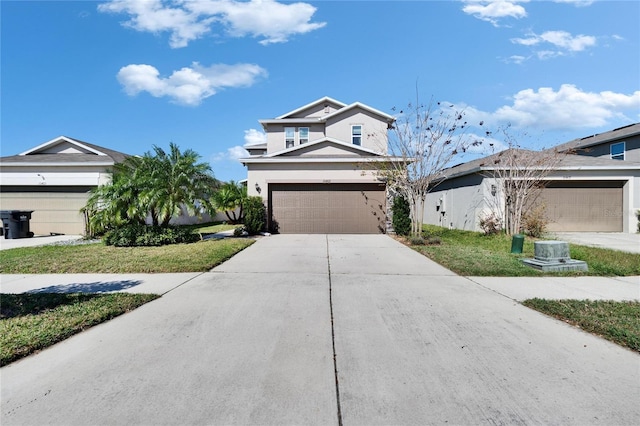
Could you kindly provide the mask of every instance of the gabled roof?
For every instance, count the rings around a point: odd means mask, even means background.
[[[319,99],[301,107],[295,109],[276,118],[279,119],[283,119],[296,114],[306,109],[322,104],[329,102],[341,107],[348,105],[329,97],[325,96],[325,97]]]
[[[634,162],[615,160],[607,158],[570,154],[559,154],[563,156],[554,169],[559,170],[640,170],[640,163]],[[484,171],[490,171],[498,168],[496,161],[508,149],[488,156],[457,165],[449,168],[443,171],[444,178],[449,179],[459,177]],[[529,150],[517,149],[519,152],[528,153],[535,152]]]
[[[640,123],[636,123],[625,126],[609,131],[573,140],[569,142],[561,144],[554,148],[560,151],[578,150],[594,146],[599,144],[612,142],[618,140],[639,135],[640,135]]]
[[[373,150],[356,145],[351,144],[329,137],[325,137],[303,144],[272,153],[264,156],[265,158],[269,158],[281,156],[301,150],[307,150],[312,147],[328,142],[334,145],[345,149],[346,150],[360,152],[369,156],[380,156],[381,154]]]
[[[130,155],[65,136],[60,136],[19,154],[0,158],[1,165],[9,165],[13,164],[20,165],[42,165],[46,164],[59,165],[76,165],[80,164],[101,165],[112,165],[123,161]],[[74,153],[48,153],[45,151],[61,144],[65,144],[77,147],[80,152]]]
[[[359,162],[378,161],[382,160],[387,161],[398,161],[394,158],[389,158],[373,150],[341,141],[333,138],[325,137],[313,141],[270,154],[245,158],[241,158],[240,162],[244,164],[251,163],[306,163],[313,162],[332,163]],[[314,147],[320,149],[327,144],[345,150],[345,155],[337,155],[333,154],[329,156],[323,155],[295,155],[297,151],[308,151]]]
[[[355,102],[336,111],[332,113],[322,117],[322,120],[325,121],[333,117],[338,116],[350,110],[358,108],[363,109],[373,114],[385,118],[389,122],[395,121],[394,117],[378,110],[374,108],[368,106],[359,102]]]
[[[388,123],[395,121],[394,117],[360,102],[356,102],[348,105],[328,97],[324,97],[311,103],[282,115],[273,119],[262,119],[258,120],[264,128],[266,124],[296,124],[323,123],[332,118],[340,115],[351,110],[359,108],[384,119]],[[290,117],[293,115],[310,108],[328,102],[330,102],[340,107],[335,111],[326,115],[307,117]]]

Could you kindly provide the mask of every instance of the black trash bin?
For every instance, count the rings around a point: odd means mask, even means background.
[[[0,219],[2,219],[3,224],[4,238],[7,239],[30,238],[34,235],[30,230],[30,221],[33,211],[17,210],[2,210],[0,213]]]

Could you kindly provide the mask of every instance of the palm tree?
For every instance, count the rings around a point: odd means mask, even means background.
[[[209,164],[198,162],[200,156],[194,151],[189,149],[183,152],[172,142],[168,153],[154,145],[153,153],[149,152],[140,157],[129,157],[123,162],[114,167],[112,181],[93,190],[83,211],[89,215],[89,222],[93,231],[106,230],[127,223],[145,223],[149,215],[154,226],[167,227],[172,217],[181,214],[184,207],[190,215],[213,211],[210,198],[217,185]]]
[[[213,194],[212,199],[213,206],[219,210],[223,210],[231,223],[239,223],[243,218],[243,205],[247,197],[247,186],[231,181],[224,184]]]

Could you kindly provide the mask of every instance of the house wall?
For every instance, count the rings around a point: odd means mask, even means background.
[[[618,143],[625,142],[625,161],[640,162],[640,134],[632,137],[604,143],[595,146],[579,149],[574,154],[596,157],[610,158],[610,145]]]
[[[504,205],[504,198],[500,190],[500,185],[497,179],[486,177],[476,174],[448,180],[439,185],[428,194],[423,215],[424,223],[472,231],[480,231],[479,222],[480,217],[493,211],[501,211]],[[640,176],[636,176],[628,170],[558,170],[548,175],[545,180],[568,181],[598,181],[609,180],[624,181],[623,192],[623,232],[635,233],[637,228],[637,219],[634,213],[640,209]],[[496,196],[491,195],[491,185],[496,185]],[[440,208],[441,198],[444,203],[444,211]]]
[[[495,199],[490,194],[490,187],[494,180],[475,174],[447,180],[436,187],[426,196],[423,219],[425,224],[431,224],[450,228],[474,231],[480,230],[478,224],[479,218],[484,213],[488,213],[490,209],[489,204]]]
[[[348,162],[348,163],[268,163],[248,164],[247,190],[249,196],[261,196],[265,201],[268,197],[268,183],[360,183],[369,182],[378,183],[375,170],[369,165]],[[260,188],[260,193],[256,188],[256,182]]]
[[[321,103],[300,111],[295,114],[291,115],[290,118],[298,118],[315,117],[319,117],[327,115],[334,112],[343,107],[332,102],[326,101],[328,102]],[[328,111],[324,108],[328,106]]]
[[[387,123],[368,111],[357,108],[355,108],[331,118],[326,123],[326,136],[346,142],[351,143],[352,130],[351,125],[362,125],[362,147],[383,153],[387,153]]]
[[[299,146],[299,135],[298,131],[299,127],[309,127],[309,141],[313,141],[325,137],[325,128],[324,123],[317,123],[301,124],[298,123],[294,124],[269,124],[266,131],[267,137],[267,153],[272,153],[280,151],[286,148],[284,133],[284,127],[296,127],[296,135],[295,146]]]
[[[74,167],[74,171],[62,171],[60,167],[56,168],[37,168],[33,167],[29,169],[21,167],[4,167],[0,173],[0,185],[15,186],[97,186],[110,182],[111,175],[106,170],[98,171],[89,167]],[[24,169],[21,171],[17,170]]]

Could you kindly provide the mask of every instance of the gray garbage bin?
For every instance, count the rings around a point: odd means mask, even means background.
[[[30,238],[34,235],[30,230],[30,221],[33,211],[17,210],[2,210],[0,213],[0,220],[2,218],[4,238],[7,239]]]

